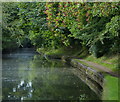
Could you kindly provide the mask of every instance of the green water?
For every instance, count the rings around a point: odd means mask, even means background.
[[[99,99],[97,95],[79,78],[72,72],[75,70],[75,69],[66,64],[59,60],[48,60],[41,56],[36,53],[35,52],[33,49],[23,48],[25,49],[20,49],[15,52],[7,54],[3,54],[3,59],[2,57],[3,62],[3,66],[2,64],[3,69],[2,74],[2,92],[3,102],[6,100],[6,102],[10,100],[12,101],[10,102],[22,102],[25,100],[30,100],[26,102],[32,101],[39,102],[39,100],[49,100],[95,100]]]

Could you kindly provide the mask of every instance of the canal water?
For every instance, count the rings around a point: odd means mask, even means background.
[[[21,48],[16,51],[11,53],[3,54],[2,61],[2,96],[3,102],[11,101],[12,102],[24,102],[24,100],[28,100],[31,102],[38,102],[41,100],[51,100],[73,100],[73,102],[76,102],[76,100],[97,100],[100,98],[90,89],[91,88],[87,85],[79,78],[72,72],[76,69],[66,64],[60,60],[46,59],[42,56],[36,53],[33,49],[27,48]]]

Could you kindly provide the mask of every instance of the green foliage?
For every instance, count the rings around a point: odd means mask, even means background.
[[[9,37],[10,38],[17,43],[18,43],[19,46],[25,42],[25,39],[30,39],[32,44],[38,48],[50,48],[57,49],[57,48],[66,46],[71,48],[75,46],[83,46],[88,48],[90,53],[94,54],[96,57],[100,57],[104,55],[107,52],[113,53],[117,53],[117,50],[119,39],[118,35],[120,31],[119,26],[120,21],[119,18],[120,18],[119,13],[119,4],[118,2],[114,3],[107,2],[102,3],[98,2],[94,3],[90,3],[70,2],[45,2],[47,3],[41,2],[22,2],[20,3],[6,3],[3,7],[3,19],[3,25],[4,33],[7,32],[5,33],[10,32]]]
[[[44,7],[44,3],[20,3],[18,6],[20,10],[19,11],[18,15],[20,16],[19,23],[20,23],[19,28],[20,30],[21,28],[24,32],[23,38],[24,37],[25,37],[29,39],[30,39],[34,46],[41,47],[42,44],[44,43],[42,39],[43,30],[47,29],[46,28],[45,14],[43,13]]]
[[[3,12],[2,17],[3,18],[2,21],[2,46],[3,44],[2,48],[3,50],[6,49],[16,48],[19,42],[18,41],[17,37],[19,36],[17,32],[16,37],[16,39],[13,35],[15,34],[15,28],[13,26],[13,22],[15,22],[18,17],[17,15],[18,11],[17,7],[17,3],[2,3],[2,8]]]
[[[62,32],[60,32],[61,38],[62,39],[64,39],[65,36],[65,39],[63,43],[66,46],[70,46],[71,44],[71,38],[76,39],[83,45],[81,46],[86,46],[88,47],[90,52],[94,54],[96,57],[100,57],[106,53],[106,51],[109,52],[117,52],[117,50],[116,48],[118,43],[117,43],[119,39],[118,40],[119,26],[119,3],[83,3],[65,2],[62,2],[58,3],[46,3],[46,9],[45,13],[46,13],[48,17],[47,16],[48,24],[49,28],[53,30],[54,32],[57,29],[61,30],[61,27],[63,27],[69,31],[69,33],[65,34]],[[107,51],[106,49],[107,47]]]

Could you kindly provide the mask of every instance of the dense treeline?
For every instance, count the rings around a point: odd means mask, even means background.
[[[52,48],[56,49],[65,46],[73,48],[77,46],[77,47],[81,46],[87,48],[89,52],[93,54],[97,57],[103,56],[106,52],[109,53],[115,53],[118,51],[119,35],[120,30],[119,26],[120,20],[119,8],[120,10],[119,2],[111,3],[110,2],[104,3],[100,3],[98,2],[94,3],[90,3],[68,2],[64,2],[48,3],[50,2],[44,3],[36,2],[28,3],[30,2],[24,3],[3,3],[3,27],[2,25],[3,33],[3,49],[20,46],[24,46],[29,44],[31,43],[37,48]]]

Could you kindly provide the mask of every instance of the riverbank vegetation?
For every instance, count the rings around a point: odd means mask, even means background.
[[[2,46],[3,44],[2,50],[9,50],[14,48],[25,47],[34,47],[40,53],[46,54],[47,55],[66,56],[70,56],[76,58],[83,58],[86,60],[94,62],[109,68],[113,70],[119,69],[118,60],[118,59],[120,48],[119,44],[120,44],[119,34],[120,30],[119,23],[120,25],[120,15],[119,11],[120,9],[119,2],[102,2],[90,3],[68,2],[25,2],[13,3],[5,2],[7,3],[2,3],[3,14],[2,25]]]

